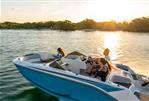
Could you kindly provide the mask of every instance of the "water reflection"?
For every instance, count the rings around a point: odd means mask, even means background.
[[[104,48],[109,48],[110,50],[110,55],[112,60],[118,59],[117,58],[118,55],[117,50],[119,46],[119,38],[120,38],[118,34],[119,33],[114,32],[116,33],[112,32],[108,32],[104,34]]]
[[[26,90],[22,92],[12,96],[8,96],[10,97],[7,96],[8,97],[4,99],[6,100],[7,99],[9,101],[59,101],[56,97],[48,95],[42,91],[37,88],[32,89]]]

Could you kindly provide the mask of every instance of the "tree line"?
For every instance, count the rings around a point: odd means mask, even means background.
[[[111,21],[97,22],[91,19],[86,19],[82,21],[75,23],[72,22],[68,20],[62,21],[55,21],[39,22],[30,22],[22,23],[10,22],[6,22],[0,23],[0,29],[45,29],[58,30],[62,30],[69,31],[76,30],[89,29],[105,31],[117,31],[119,30],[124,31],[141,32],[149,32],[149,17],[140,17],[142,18],[137,18],[132,20],[129,22],[125,21],[121,22]]]

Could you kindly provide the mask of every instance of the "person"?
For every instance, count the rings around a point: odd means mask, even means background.
[[[56,58],[61,58],[65,56],[64,50],[60,47],[57,49],[57,54],[53,56]]]
[[[98,61],[98,65],[96,65],[96,69],[95,78],[98,76],[102,79],[100,80],[105,82],[106,80],[107,75],[109,74],[111,70],[111,65],[108,63],[109,62],[104,59],[106,58],[100,58]]]
[[[89,56],[86,62],[85,61],[87,68],[86,69],[86,73],[90,74],[90,72],[94,63],[94,59],[90,56]]]
[[[97,58],[93,59],[93,60],[89,74],[90,75],[95,74],[97,69],[101,67],[99,66],[98,62],[100,58]]]
[[[109,63],[111,60],[109,55],[110,51],[107,47],[103,52],[103,53],[105,57],[105,61],[106,59]]]
[[[94,62],[92,57],[90,55],[85,63],[90,65],[94,64],[92,63]]]

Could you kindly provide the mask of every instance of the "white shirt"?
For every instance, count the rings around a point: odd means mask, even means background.
[[[111,61],[110,56],[105,56],[105,60],[110,61]]]

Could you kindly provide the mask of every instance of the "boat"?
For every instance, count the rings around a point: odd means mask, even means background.
[[[53,54],[44,52],[38,53],[34,53],[21,56],[13,60],[13,62],[16,66],[20,73],[32,84],[36,87],[49,94],[59,98],[60,101],[140,101],[139,97],[135,94],[142,88],[136,87],[139,86],[133,83],[138,81],[137,80],[135,81],[132,76],[132,72],[126,71],[126,68],[121,68],[125,66],[121,65],[117,66],[115,72],[112,72],[109,76],[108,74],[106,82],[102,82],[99,78],[94,78],[94,76],[90,76],[85,72],[87,68],[86,61],[88,56],[85,55],[81,53],[75,51],[60,59],[53,58]],[[148,84],[146,84],[144,89],[148,89]],[[146,91],[146,93],[149,93],[147,90]]]

